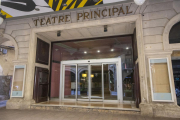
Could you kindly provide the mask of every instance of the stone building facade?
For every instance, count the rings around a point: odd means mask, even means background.
[[[140,110],[142,115],[156,116],[173,117],[179,118],[180,107],[177,104],[176,97],[171,59],[172,52],[176,50],[180,50],[180,43],[174,44],[169,44],[169,34],[172,27],[174,25],[180,21],[180,0],[147,0],[142,6],[138,6],[133,2],[122,2],[118,4],[111,4],[101,5],[93,7],[87,7],[80,9],[69,10],[25,17],[16,19],[9,19],[2,24],[0,28],[5,30],[3,34],[3,37],[8,39],[14,43],[15,49],[15,60],[13,61],[14,65],[26,64],[27,66],[25,80],[24,94],[23,98],[15,98],[11,97],[7,104],[7,109],[26,109],[30,108],[30,105],[34,103],[33,96],[33,90],[34,78],[35,66],[37,66],[50,69],[50,65],[43,65],[35,62],[36,46],[36,38],[37,36],[43,39],[50,44],[52,41],[48,39],[43,37],[37,33],[43,32],[52,31],[83,28],[88,27],[108,25],[120,23],[127,23],[134,22],[136,27],[136,31],[138,47],[138,54],[140,82],[141,98]],[[152,99],[152,90],[150,74],[149,67],[149,59],[153,58],[167,58],[169,66],[170,80],[172,98],[172,102],[162,102],[164,101],[154,102]],[[90,18],[91,10],[93,15],[95,11],[101,10],[102,14],[91,19]],[[78,38],[95,37],[87,34],[83,34],[86,36],[81,36]],[[69,40],[73,39],[75,37],[70,37],[65,40]],[[59,20],[61,15],[63,16],[62,20]],[[86,16],[82,13],[86,12]],[[119,9],[113,9],[115,8],[121,8]],[[120,9],[123,8],[123,11]],[[73,35],[76,33],[72,33]]]

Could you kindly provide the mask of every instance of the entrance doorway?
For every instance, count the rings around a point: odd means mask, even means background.
[[[120,58],[102,59],[98,59],[82,60],[62,61],[61,64],[62,64],[61,69],[61,78],[60,83],[62,90],[60,88],[60,91],[64,91],[60,93],[60,99],[63,101],[67,100],[84,101],[117,101],[122,102],[123,100],[122,78],[121,63],[121,58],[119,57]]]

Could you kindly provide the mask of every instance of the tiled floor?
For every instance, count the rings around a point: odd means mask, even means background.
[[[48,106],[65,106],[76,107],[80,107],[93,108],[108,109],[115,109],[126,110],[130,110],[139,111],[139,109],[135,107],[135,104],[123,104],[111,103],[95,102],[67,102],[51,101],[46,101],[48,102],[37,103],[39,104],[35,104],[33,105]]]
[[[32,110],[7,110],[4,108],[5,109],[0,109],[0,120],[178,120],[180,119],[164,118],[155,118],[145,117],[138,115],[133,115],[115,114],[105,114],[87,113],[75,112],[71,112],[65,111],[67,112],[61,111],[54,111]]]

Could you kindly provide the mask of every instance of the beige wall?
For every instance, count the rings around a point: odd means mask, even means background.
[[[1,54],[0,57],[0,64],[3,70],[3,74],[1,74],[5,76],[8,75],[13,75],[13,68],[14,64],[13,66],[13,61],[15,57],[15,50],[9,50],[9,48],[7,54]],[[0,45],[9,46],[13,46],[13,43],[9,41],[3,43]]]

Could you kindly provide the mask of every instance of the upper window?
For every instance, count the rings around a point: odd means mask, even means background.
[[[179,22],[175,24],[170,31],[169,38],[169,44],[180,43],[180,22]]]

